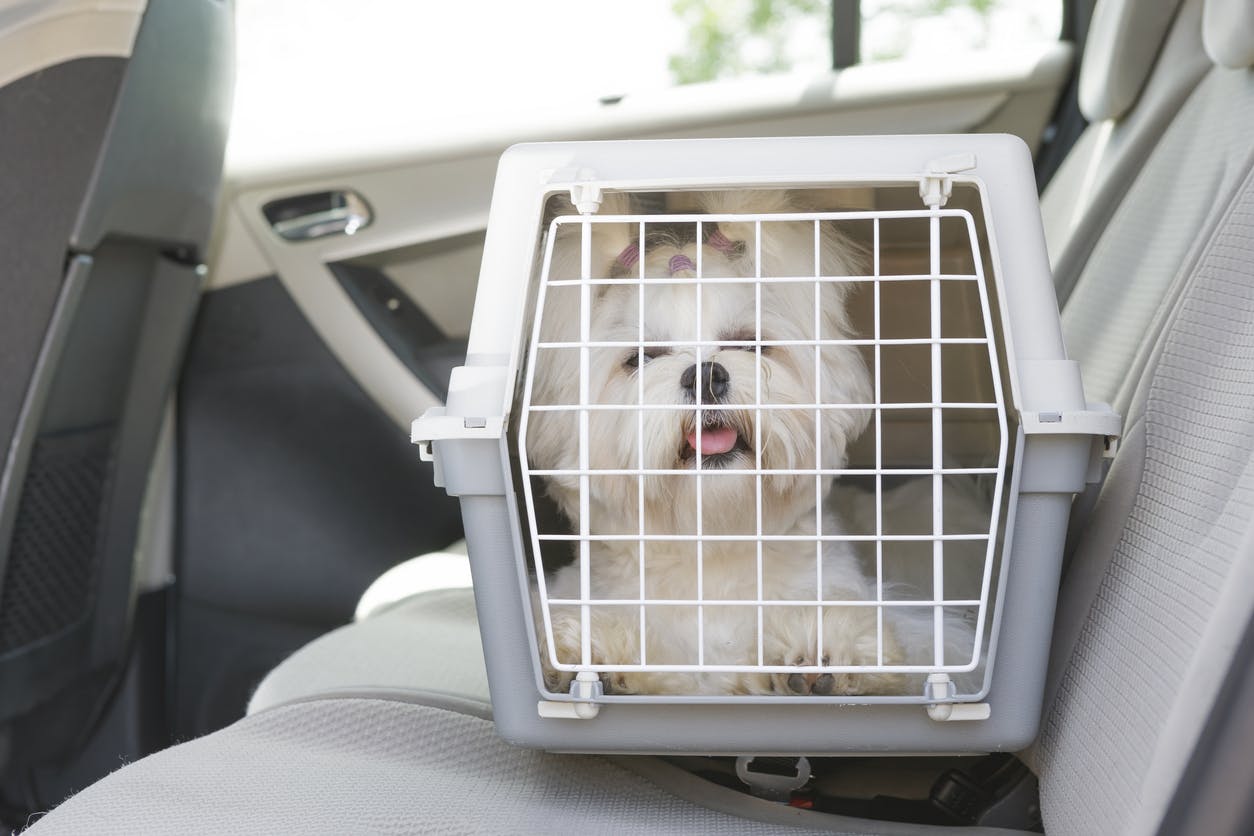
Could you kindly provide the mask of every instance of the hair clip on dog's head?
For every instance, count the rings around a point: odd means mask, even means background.
[[[695,272],[695,266],[691,259],[686,255],[681,253],[671,257],[668,263],[668,269],[670,276],[674,276],[678,273],[685,271],[691,272]]]
[[[632,268],[638,263],[639,257],[639,247],[637,243],[633,242],[629,244],[620,252],[615,261],[615,265],[622,270],[627,270]]]
[[[732,241],[719,228],[715,228],[707,235],[706,244],[722,253],[726,258],[733,259],[743,256],[745,249],[745,241]]]

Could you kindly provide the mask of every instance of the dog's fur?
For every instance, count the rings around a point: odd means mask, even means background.
[[[760,534],[813,536],[843,531],[827,477],[764,474],[759,493],[754,467],[773,470],[844,467],[847,447],[865,429],[871,413],[865,409],[822,409],[816,433],[814,409],[753,410],[758,385],[763,404],[870,403],[874,397],[869,375],[856,346],[823,346],[816,366],[814,346],[762,347],[760,361],[755,347],[709,346],[700,350],[700,363],[717,363],[725,372],[725,392],[698,369],[696,347],[653,350],[643,359],[636,348],[592,348],[587,378],[589,403],[604,404],[675,404],[673,410],[605,410],[590,412],[588,434],[591,469],[695,469],[696,422],[710,438],[726,439],[736,430],[735,448],[703,457],[700,481],[693,475],[644,475],[611,475],[590,477],[588,529],[595,535],[639,535],[677,534],[750,535]],[[813,339],[816,322],[816,283],[758,283],[753,224],[717,224],[719,246],[693,240],[692,226],[650,235],[644,246],[644,340],[756,340],[759,305],[761,339]],[[591,542],[588,560],[592,598],[624,600],[755,600],[759,593],[758,542],[704,540],[698,560],[696,543],[647,539],[642,548],[633,540]],[[906,657],[897,638],[904,625],[892,608],[885,608],[881,626],[875,607],[832,605],[822,611],[822,657],[817,652],[816,606],[761,607],[762,664],[802,667],[900,663]],[[835,674],[812,670],[789,674],[620,671],[602,678],[611,692],[643,694],[867,694],[903,692],[915,679],[893,674]],[[594,605],[589,608],[592,664],[695,664],[698,659],[698,615],[696,606],[651,604],[644,607],[645,648],[640,647],[642,616],[638,605]],[[761,596],[768,600],[815,600],[819,584],[824,602],[872,600],[875,592],[849,543],[800,539],[761,544]],[[703,662],[722,665],[759,665],[758,606],[703,606]],[[532,412],[527,440],[529,463],[536,469],[577,470],[580,462],[575,412]],[[812,223],[762,225],[761,276],[814,276],[816,244]],[[595,286],[590,325],[591,340],[637,342],[641,307],[636,284]],[[533,403],[578,405],[581,379],[578,350],[549,350],[535,360]],[[688,196],[704,213],[775,213],[795,210],[783,192],[706,192]],[[638,226],[595,225],[592,276],[638,275],[639,268],[615,261],[636,239]],[[552,288],[543,311],[541,340],[574,342],[580,339],[579,295]],[[821,282],[817,325],[824,340],[853,337],[845,308],[846,284]],[[559,662],[581,662],[581,608],[552,604],[553,635]],[[817,246],[824,276],[856,273],[861,252],[826,224]],[[563,225],[554,245],[551,279],[580,276],[579,225]],[[544,487],[576,531],[580,517],[579,476],[548,477]],[[549,599],[580,598],[579,560],[546,577]],[[704,278],[744,277],[744,284],[649,283],[648,278],[691,275],[699,257]],[[561,691],[571,674],[552,669],[544,652],[547,686]],[[630,214],[628,198],[610,195],[600,214]],[[704,409],[693,406],[699,388]]]

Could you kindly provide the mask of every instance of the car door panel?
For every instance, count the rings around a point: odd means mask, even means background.
[[[178,541],[180,733],[190,734],[241,712],[254,683],[292,649],[350,618],[357,598],[377,575],[411,555],[440,548],[461,535],[456,503],[433,485],[430,465],[417,460],[407,438],[329,352],[278,279],[270,277],[209,293],[202,304],[179,388],[178,479]],[[241,619],[253,628],[239,631]]]

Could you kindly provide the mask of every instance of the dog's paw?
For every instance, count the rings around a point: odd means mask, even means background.
[[[825,696],[832,695],[836,686],[836,675],[830,673],[798,672],[792,673],[774,673],[771,677],[772,690],[778,693],[794,695],[816,695]],[[814,666],[814,661],[806,655],[798,654],[781,663],[801,668]],[[823,666],[831,665],[829,656],[825,655],[821,661]]]
[[[780,694],[806,696],[848,696],[900,694],[906,690],[907,679],[904,675],[881,672],[855,673],[847,672],[799,671],[792,673],[776,673],[771,676],[772,691]],[[843,660],[832,661],[831,655],[825,654],[818,667],[854,665],[874,665],[875,659]],[[791,665],[799,668],[816,667],[815,663],[809,658],[797,656],[790,661]]]
[[[641,687],[644,683],[639,681],[640,677],[627,672],[605,672],[600,675],[604,693],[616,695],[627,695],[647,692]]]
[[[815,643],[812,636],[789,631],[792,640],[779,652],[773,654],[776,665],[800,668],[873,668],[901,664],[903,659],[896,636],[890,625],[884,624],[882,633],[871,608],[833,608],[824,612],[823,656],[816,662]],[[771,690],[780,694],[811,696],[847,696],[901,694],[909,689],[909,677],[889,671],[798,671],[772,674]]]
[[[543,679],[546,690],[555,694],[563,694],[569,692],[571,683],[574,679],[575,673],[568,671],[555,669],[549,663],[547,656],[542,656]]]
[[[554,644],[553,650],[559,664],[576,664],[580,657],[580,632],[578,620],[562,613],[555,613],[552,621]],[[555,667],[544,628],[543,623],[538,620],[536,625],[542,676],[545,688],[552,694],[568,693],[576,672]]]
[[[599,676],[604,694],[623,695],[641,693],[640,683],[633,681],[632,675],[621,672],[601,672]],[[543,676],[545,688],[551,693],[558,694],[564,694],[570,692],[570,687],[576,676],[576,672],[554,669],[545,657],[543,661]]]

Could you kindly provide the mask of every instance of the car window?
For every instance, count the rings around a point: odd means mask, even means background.
[[[546,0],[542,4],[479,0],[437,3],[408,0],[237,0],[237,82],[228,161],[247,159],[259,149],[286,148],[290,156],[307,146],[365,147],[393,135],[430,139],[485,136],[508,125],[515,131],[575,114],[594,120],[599,104],[691,83],[793,73],[807,79],[832,67],[832,0]],[[972,49],[1021,44],[1024,39],[1057,39],[1063,0],[862,0],[861,51],[864,61],[953,59]]]
[[[831,0],[547,0],[543,3],[466,0],[455,3],[418,3],[406,0],[239,0],[237,5],[239,77],[237,115],[265,119],[281,111],[329,105],[342,114],[346,100],[359,110],[425,108],[435,123],[467,113],[545,110],[676,85],[767,73],[819,72],[831,66]],[[862,0],[861,51],[862,61],[943,57],[955,52],[1059,37],[1062,0]]]
[[[1063,8],[1060,0],[861,0],[860,60],[864,63],[896,59],[926,60],[951,58],[957,53],[975,50],[1012,50],[1027,44],[1058,39],[1061,29]]]

